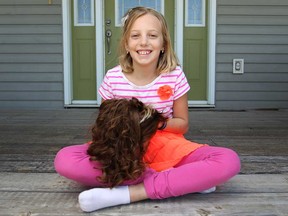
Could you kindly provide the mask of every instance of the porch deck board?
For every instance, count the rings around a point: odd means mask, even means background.
[[[181,216],[185,215],[208,216],[232,216],[236,215],[267,216],[275,215],[286,216],[288,211],[288,110],[257,111],[253,110],[240,112],[230,111],[223,112],[204,110],[191,110],[189,114],[190,120],[190,130],[185,136],[189,139],[217,146],[225,146],[233,149],[239,153],[242,164],[241,173],[226,183],[217,187],[216,192],[209,194],[191,194],[180,197],[161,200],[148,200],[128,205],[113,207],[88,214],[80,211],[77,201],[77,195],[86,188],[62,177],[55,173],[53,166],[53,160],[57,151],[64,146],[83,143],[89,140],[88,130],[97,113],[97,109],[68,109],[64,110],[1,110],[0,115],[0,216],[34,216],[38,215],[49,216],[95,215],[112,216],[125,215],[129,216],[140,215],[154,216],[162,215]]]
[[[60,193],[52,192],[43,192],[39,193],[31,192],[0,192],[1,196],[6,198],[0,202],[4,204],[1,208],[2,215],[26,215],[45,215],[49,216],[54,215],[101,215],[110,216],[127,215],[131,216],[140,215],[154,216],[163,215],[179,216],[198,215],[202,216],[206,215],[229,216],[233,215],[237,216],[241,215],[262,216],[272,215],[283,216],[287,215],[287,193],[260,193],[250,193],[248,197],[247,194],[237,194],[231,193],[227,194],[193,195],[195,196],[189,195],[181,197],[157,201],[144,201],[128,205],[124,205],[100,210],[89,214],[81,212],[78,206],[77,199],[77,193],[70,193],[64,192]]]

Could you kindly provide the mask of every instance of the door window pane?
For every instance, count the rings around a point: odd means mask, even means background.
[[[115,6],[116,22],[116,26],[121,26],[121,20],[127,11],[131,8],[138,6],[143,6],[147,7],[152,8],[163,14],[164,14],[164,7],[163,0],[115,0]]]
[[[94,0],[74,0],[74,25],[77,26],[93,26],[94,24]]]
[[[186,8],[185,25],[188,26],[205,26],[205,0],[186,0]]]

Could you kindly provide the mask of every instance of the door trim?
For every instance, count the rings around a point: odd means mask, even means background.
[[[95,28],[96,40],[96,48],[97,46],[96,53],[96,79],[97,99],[97,104],[100,105],[101,103],[101,97],[98,92],[98,88],[99,89],[105,74],[104,67],[105,69],[104,61],[105,63],[105,57],[104,52],[105,54],[105,48],[104,43],[105,45],[104,30],[104,4],[103,0],[96,0],[95,6],[96,20],[95,25],[100,27],[102,28]]]
[[[66,107],[72,104],[72,75],[71,70],[72,72],[71,61],[71,30],[70,25],[71,21],[70,14],[71,7],[70,0],[62,0],[62,13],[63,27],[62,25],[63,31],[63,35],[62,33],[63,39],[63,71],[64,77],[63,75],[64,83],[63,81],[64,87],[64,107]]]
[[[208,5],[208,12],[209,10],[208,19],[209,24],[208,33],[208,78],[207,83],[208,81],[208,85],[207,93],[208,91],[207,99],[208,97],[207,105],[213,107],[215,107],[215,96],[216,76],[216,28],[217,8],[217,4],[216,0],[209,0]]]
[[[64,107],[87,106],[99,106],[101,103],[101,98],[97,91],[97,101],[86,101],[85,106],[83,101],[72,101],[72,97],[73,93],[72,88],[71,45],[71,20],[70,16],[71,2],[70,0],[62,0],[63,37],[63,62],[64,84]],[[207,101],[188,101],[189,107],[215,107],[215,78],[216,70],[215,72],[216,42],[216,12],[217,0],[208,0],[208,8],[209,6],[208,15],[209,24],[208,31],[208,70]],[[104,24],[104,15],[103,17],[104,5],[103,0],[97,0],[95,3],[95,25],[103,28],[97,28],[96,35],[96,61],[97,81],[96,86],[98,90],[105,74],[104,67],[105,58],[103,54],[105,48],[103,45],[105,39],[103,35]],[[184,20],[183,16],[184,8],[184,0],[177,0],[175,3],[175,11],[176,15],[175,26],[175,40],[174,42],[175,50],[181,65],[183,62],[183,43],[182,36]]]

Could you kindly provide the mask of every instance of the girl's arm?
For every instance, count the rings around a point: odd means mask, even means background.
[[[187,132],[189,127],[189,123],[188,104],[188,100],[187,93],[185,94],[176,100],[174,101],[173,108],[173,118],[168,120],[166,128],[163,130],[176,133],[180,133],[183,134]]]

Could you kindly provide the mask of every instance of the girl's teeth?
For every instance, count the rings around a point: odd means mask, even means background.
[[[138,53],[142,55],[146,55],[150,53],[150,51],[139,51]]]

